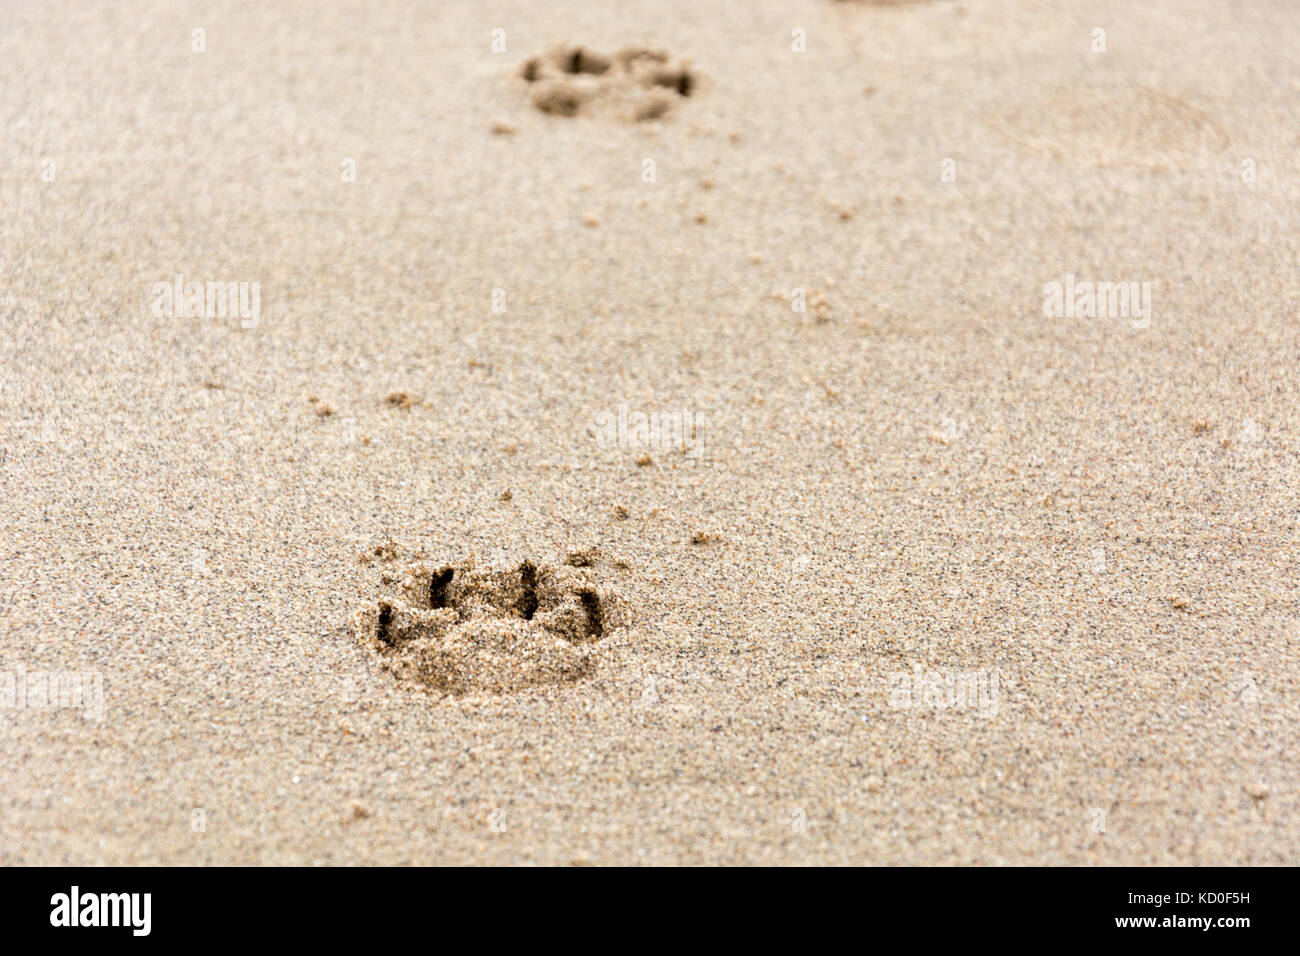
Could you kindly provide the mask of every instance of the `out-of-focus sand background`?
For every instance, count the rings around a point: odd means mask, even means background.
[[[0,863],[1295,863],[1300,852],[1300,555],[1300,263],[1300,16],[1292,2],[960,2],[889,5],[823,0],[577,3],[2,3],[0,10],[0,669],[95,671],[104,681],[104,720],[69,709],[0,709]],[[357,553],[390,536],[455,561],[602,548],[595,574],[623,596],[634,623],[602,643],[594,679],[503,696],[443,699],[396,684],[349,634],[347,618],[366,594]],[[659,122],[534,110],[518,65],[560,41],[606,51],[648,42],[692,63],[698,87]],[[617,407],[704,415],[704,456],[599,447],[590,424]],[[1044,318],[1043,285],[1065,277],[1152,283],[1152,320]],[[194,281],[260,281],[260,322],[155,316],[151,288],[179,273]],[[998,711],[890,705],[891,675],[997,674]],[[407,410],[383,402],[396,389],[423,400]]]

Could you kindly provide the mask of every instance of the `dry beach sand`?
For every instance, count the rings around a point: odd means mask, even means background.
[[[1300,229],[1300,12],[1287,0],[852,2],[793,0],[618,2],[84,3],[0,1],[0,672],[0,863],[27,863],[830,863],[1295,863],[1300,856]],[[1076,281],[1148,282],[1149,314],[1045,316],[1045,286]],[[169,287],[248,282],[245,315],[188,315]],[[102,715],[17,694],[53,670],[102,688]]]

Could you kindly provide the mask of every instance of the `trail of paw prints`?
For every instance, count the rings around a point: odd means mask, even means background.
[[[545,54],[531,58],[521,68],[520,75],[528,87],[531,102],[538,110],[551,115],[566,117],[590,114],[609,115],[631,121],[658,120],[668,115],[697,91],[698,77],[685,62],[676,60],[664,51],[640,47],[628,47],[610,56],[581,46],[564,45],[554,47]]]
[[[542,685],[570,683],[592,675],[596,667],[595,646],[621,624],[620,604],[608,590],[599,586],[590,564],[580,553],[559,564],[523,562],[507,567],[481,566],[470,560],[448,565],[419,560],[402,565],[403,551],[390,543],[374,550],[363,559],[379,566],[376,597],[363,604],[352,618],[355,637],[377,654],[382,666],[401,681],[452,694],[480,693],[504,694]]]

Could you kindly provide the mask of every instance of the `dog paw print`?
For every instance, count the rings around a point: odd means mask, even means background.
[[[619,623],[618,604],[596,581],[592,568],[525,561],[510,567],[481,566],[470,560],[455,565],[416,561],[399,569],[384,568],[378,576],[379,597],[363,605],[353,617],[355,636],[377,654],[383,666],[400,680],[452,694],[480,693],[503,694],[541,685],[569,683],[589,676],[595,671],[595,646]]]
[[[581,46],[558,46],[541,56],[530,58],[519,73],[529,86],[531,101],[538,110],[553,115],[571,117],[584,113],[608,113],[633,121],[657,120],[665,116],[695,92],[699,80],[686,63],[675,60],[666,52],[648,48],[630,47],[608,56]]]
[[[1051,89],[1026,90],[1022,97],[1011,98],[990,111],[984,122],[1021,150],[1049,157],[1057,162],[1111,168],[1151,171],[1179,168],[1205,157],[1223,153],[1231,143],[1227,132],[1210,110],[1176,94],[1140,84],[1111,82],[1064,84]]]

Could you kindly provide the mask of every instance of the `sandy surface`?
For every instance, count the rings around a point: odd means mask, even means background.
[[[0,552],[0,671],[97,674],[103,719],[84,708],[0,707],[0,863],[1295,863],[1300,856],[1300,453],[1300,16],[1291,2],[857,2],[381,3],[4,3],[0,8]],[[459,697],[397,678],[351,626],[386,572],[408,574],[412,558],[374,556],[390,538],[435,563],[509,570],[596,546],[587,575],[629,615],[589,647],[592,673]],[[661,117],[635,122],[636,84],[592,75],[576,117],[539,111],[519,68],[559,42],[609,55],[630,45],[663,50],[694,79]],[[1066,278],[1151,283],[1151,319],[1044,317],[1044,286]],[[154,283],[258,281],[258,319],[156,315]],[[704,442],[690,454],[600,438],[618,408],[699,415]],[[989,698],[900,703],[897,675],[977,675]],[[510,618],[521,599],[499,590],[484,633],[553,639]]]

